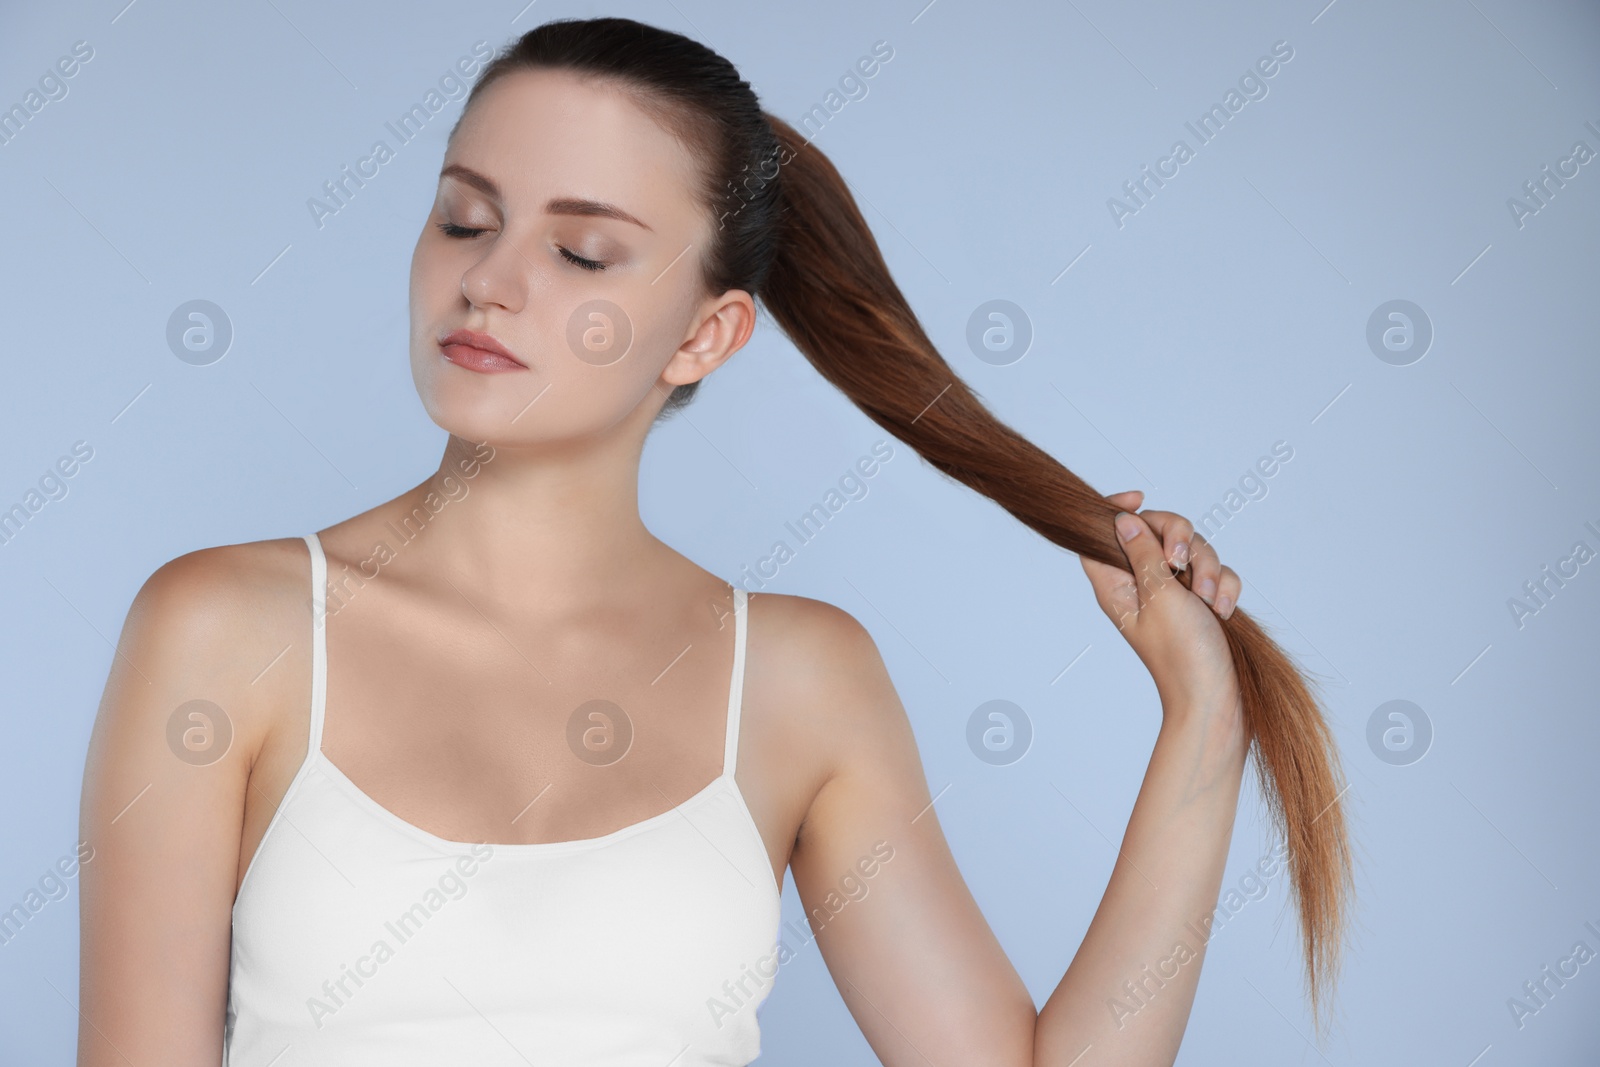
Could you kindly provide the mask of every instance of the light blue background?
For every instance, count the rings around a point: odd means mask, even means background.
[[[0,508],[10,508],[79,439],[94,456],[0,553],[5,615],[0,908],[15,903],[74,842],[85,745],[129,601],[154,568],[198,547],[303,534],[390,498],[434,469],[445,438],[416,400],[406,360],[406,274],[457,100],[319,230],[305,205],[480,39],[497,46],[550,17],[621,13],[697,36],[734,60],[775,113],[797,122],[878,39],[895,55],[817,137],[852,184],[898,280],[944,355],[1000,415],[1102,491],[1144,488],[1148,505],[1199,518],[1281,440],[1294,454],[1215,538],[1224,559],[1247,579],[1241,603],[1322,677],[1345,762],[1360,896],[1328,1064],[1592,1064],[1600,1043],[1600,962],[1590,964],[1519,1030],[1506,1002],[1600,923],[1595,640],[1600,628],[1600,562],[1590,562],[1519,628],[1507,602],[1581,540],[1600,551],[1596,424],[1600,160],[1589,163],[1519,228],[1506,202],[1580,140],[1600,151],[1600,15],[1592,4],[1467,0],[1405,4],[976,4],[963,0],[753,6],[700,0],[612,5],[503,3],[332,6],[295,0],[235,5],[113,0],[6,6],[0,27],[0,107],[10,107],[79,39],[95,55],[0,153],[5,331]],[[1160,713],[1148,675],[1096,605],[1078,562],[896,444],[896,455],[768,588],[838,603],[872,630],[913,720],[940,818],[971,888],[1039,1004],[1052,992],[1093,916],[1146,765]],[[884,434],[822,380],[766,319],[755,340],[647,445],[641,489],[646,522],[669,543],[731,580]],[[1296,932],[1281,876],[1212,942],[1179,1064],[1313,1064]],[[0,951],[0,1062],[70,1063],[77,1024],[77,880]],[[812,945],[784,969],[762,1014],[765,1064],[875,1063]],[[1295,54],[1228,126],[1119,229],[1107,206],[1279,41]],[[163,336],[173,308],[198,297],[219,303],[237,331],[225,359],[200,368],[175,359]],[[967,717],[992,698],[1024,707],[1035,733],[1023,760],[995,768],[966,747]],[[1367,317],[1391,298],[1419,303],[1436,331],[1424,359],[1394,367],[1366,346]],[[1021,305],[1035,334],[1021,361],[994,367],[966,347],[968,315],[991,298]],[[1435,730],[1425,759],[1391,766],[1367,747],[1368,717],[1390,699],[1415,701]],[[1224,883],[1233,886],[1269,845],[1251,770]],[[801,915],[791,881],[784,916]]]

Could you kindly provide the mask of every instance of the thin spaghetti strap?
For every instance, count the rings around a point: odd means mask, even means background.
[[[748,591],[734,585],[735,642],[734,659],[730,684],[727,720],[725,735],[725,751],[723,775],[731,779],[734,774],[736,765],[746,654],[746,644],[748,624]]]
[[[327,663],[326,632],[326,558],[317,533],[304,534],[310,553],[311,569],[312,641],[312,679],[309,738],[307,753],[308,760],[320,749],[325,715]]]

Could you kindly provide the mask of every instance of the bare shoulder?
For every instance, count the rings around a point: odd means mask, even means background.
[[[271,643],[265,640],[274,623],[286,622],[295,609],[309,609],[311,589],[308,548],[300,538],[283,538],[195,549],[166,562],[146,579],[130,607],[125,632],[135,631],[143,639],[164,639],[203,649],[209,654],[234,649],[231,659],[250,655]]]
[[[813,686],[847,690],[885,671],[882,658],[869,631],[850,612],[827,602],[793,594],[761,593],[750,595],[751,643],[761,645],[763,668],[777,672],[785,682],[799,690],[814,692]]]
[[[908,718],[873,636],[855,616],[836,605],[802,596],[761,592],[750,597],[750,657],[748,669],[765,698],[782,713],[791,739],[820,769],[820,787],[841,776],[855,773],[864,763],[880,769],[895,764],[914,777],[920,774],[920,761]]]
[[[300,538],[282,538],[197,549],[172,559],[155,570],[144,582],[128,610],[112,671],[113,679],[122,671],[167,697],[156,709],[172,700],[205,699],[221,706],[239,732],[238,740],[252,747],[263,739],[270,709],[283,706],[276,679],[290,672],[269,671],[281,654],[302,640],[311,620],[309,558],[305,544]]]
[[[297,576],[308,595],[310,587],[308,549],[301,537],[273,539],[201,548],[176,557],[156,569],[145,582],[135,603],[161,603],[170,608],[188,603],[193,608],[214,610],[225,609],[237,598],[251,593],[272,595],[287,590],[290,574]]]

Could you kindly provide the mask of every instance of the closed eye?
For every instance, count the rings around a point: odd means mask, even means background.
[[[448,237],[463,239],[474,237],[487,231],[483,229],[470,228],[447,222],[438,222],[436,227]],[[584,270],[597,271],[605,269],[606,264],[579,256],[564,247],[557,246],[560,254],[570,262]]]
[[[436,224],[439,230],[448,236],[454,238],[465,238],[475,236],[486,231],[479,229],[471,229],[447,222],[441,222]]]
[[[606,264],[579,256],[565,248],[557,246],[561,255],[569,261],[583,269],[593,271],[605,270]]]

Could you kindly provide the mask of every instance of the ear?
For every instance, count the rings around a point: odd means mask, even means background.
[[[745,290],[731,289],[718,296],[709,298],[696,309],[693,331],[671,358],[662,371],[660,381],[670,387],[699,381],[720,366],[745,344],[753,334],[756,318],[754,301]]]

